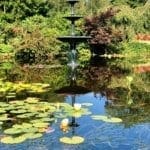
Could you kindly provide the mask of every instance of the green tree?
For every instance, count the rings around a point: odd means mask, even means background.
[[[13,1],[15,0],[2,0],[1,4],[0,2],[0,7],[1,19],[3,19],[9,22],[15,21],[16,20],[21,19],[21,20],[26,18],[27,17],[33,16],[39,14],[43,16],[47,16],[49,13],[49,12],[53,7],[53,5],[51,1],[49,0],[19,0]]]
[[[128,5],[133,8],[140,6],[142,6],[149,0],[111,0],[111,3],[115,5]]]

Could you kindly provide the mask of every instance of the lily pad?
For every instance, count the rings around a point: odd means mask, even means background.
[[[84,142],[84,138],[79,136],[72,136],[74,137],[69,138],[71,137],[64,137],[60,138],[60,142],[67,144],[80,144]]]
[[[79,118],[82,116],[82,113],[78,112],[75,112],[71,114],[72,117]]]
[[[17,97],[14,95],[7,95],[6,98],[8,99],[12,99]]]
[[[86,107],[90,106],[93,106],[93,104],[91,103],[82,103],[81,102],[82,106],[88,106]]]
[[[24,101],[28,103],[34,103],[32,104],[38,103],[39,99],[34,97],[29,97]]]
[[[30,139],[34,139],[42,137],[42,134],[40,133],[36,133],[34,134],[30,137],[27,137]]]
[[[26,113],[28,111],[21,109],[23,110],[14,110],[10,111],[11,113],[18,114]]]
[[[10,107],[10,105],[4,108],[6,111],[10,110],[8,111],[13,110],[15,109],[15,106],[11,105]]]
[[[41,122],[37,122],[33,124],[33,126],[39,128],[46,127],[50,124],[49,123]]]
[[[39,119],[33,119],[35,120],[30,120],[31,123],[39,123]],[[42,120],[41,122],[43,122]]]
[[[13,101],[8,102],[11,104],[14,104],[15,106],[15,104],[19,106],[25,105],[24,104],[24,102],[23,101],[15,100]]]
[[[6,110],[4,109],[0,109],[0,112],[1,114],[6,112]]]
[[[22,129],[23,132],[28,133],[34,133],[38,132],[38,128],[32,127],[30,128],[26,128]]]
[[[51,114],[47,113],[38,113],[40,114],[36,115],[36,117],[43,118],[43,117],[47,117]]]
[[[10,92],[6,95],[16,95],[16,93],[14,92]]]
[[[17,128],[15,129],[22,128],[22,125],[20,124],[15,124],[11,127],[13,128]]]
[[[9,144],[16,144],[24,142],[26,139],[25,137],[21,136],[16,137],[14,138],[11,136],[5,136],[7,137],[3,137],[1,140],[2,143]]]
[[[69,108],[71,109],[72,107],[70,104],[66,103],[60,103],[60,106],[66,108],[70,109]],[[56,106],[58,105],[56,104],[55,104]]]
[[[27,113],[25,114],[18,115],[15,117],[20,118],[29,118],[35,115],[34,113]]]
[[[6,107],[10,105],[4,102],[0,102],[0,107]]]
[[[71,116],[79,118],[80,117],[83,115],[89,115],[92,113],[90,112],[89,112],[87,108],[81,108],[81,109],[77,111],[72,108],[71,110],[69,109],[70,110],[66,109],[65,108],[65,112],[66,112],[68,116]]]
[[[23,134],[22,136],[28,139],[34,139],[42,137],[42,134],[40,133],[25,133],[27,134]]]
[[[25,128],[31,128],[32,126],[32,124],[28,123],[22,123],[22,127]]]
[[[28,123],[23,123],[21,124],[15,124],[11,127],[16,128],[24,129],[27,128],[32,128],[32,124]]]
[[[57,115],[56,113],[55,118],[61,118],[59,119],[64,118],[65,118],[69,115],[60,113],[58,114]]]
[[[41,119],[40,120],[40,121],[45,122],[50,122],[55,121],[55,118],[43,118]],[[39,120],[38,119],[38,121],[39,121]]]
[[[0,117],[0,121],[4,121],[9,120],[9,119],[6,114],[5,115],[1,115]]]
[[[3,133],[13,135],[14,134],[18,134],[22,133],[22,130],[18,128],[10,128],[3,131],[5,132]]]
[[[115,123],[119,123],[122,122],[122,119],[114,117],[111,117],[99,115],[95,115],[91,116],[93,120],[101,120],[105,122]]]

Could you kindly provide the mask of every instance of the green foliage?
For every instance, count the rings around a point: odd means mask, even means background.
[[[15,1],[11,0],[3,0],[1,4],[0,5],[0,9],[2,16],[1,14],[1,19],[10,22],[20,19],[25,19],[26,17],[33,16],[39,14],[43,16],[47,16],[49,12],[53,7],[52,3],[48,0],[25,0],[27,1],[19,0]]]
[[[0,69],[5,70],[11,70],[13,67],[13,63],[9,62],[4,62],[0,64]]]
[[[138,7],[134,9],[126,5],[120,5],[116,7],[120,9],[120,11],[114,18],[112,23],[113,23],[116,28],[120,28],[123,32],[124,33],[124,37],[126,40],[130,40],[134,38],[136,33],[149,33],[149,32],[150,25],[149,27],[150,14],[149,7],[150,9],[150,4],[146,3],[148,4],[143,5],[145,6]]]
[[[122,5],[120,6],[119,4],[119,10],[120,10],[116,15],[114,18],[114,20],[117,26],[118,25],[131,25],[131,23],[136,21],[136,19],[133,13],[135,11],[133,9],[126,5]]]
[[[27,50],[28,49],[33,51],[40,55],[43,53],[51,53],[51,60],[54,61],[56,56],[59,54],[62,56],[62,52],[61,47],[67,47],[59,43],[56,39],[57,36],[64,35],[68,35],[68,29],[71,25],[62,17],[66,14],[68,15],[70,11],[70,7],[66,2],[66,0],[25,0],[27,1],[19,0],[2,0],[0,4],[0,45],[0,51],[5,52],[14,52],[19,51],[23,49]],[[109,1],[103,0],[88,0],[84,1],[80,1],[75,7],[76,7],[77,14],[89,15],[90,14],[94,16],[93,14],[101,13],[101,20],[100,29],[96,30],[90,34],[95,37],[96,41],[93,40],[92,42],[96,42],[101,44],[101,47],[96,47],[99,49],[105,49],[105,45],[109,45],[104,52],[111,52],[107,50],[113,47],[112,52],[116,52],[118,49],[118,38],[120,42],[122,39],[130,41],[137,33],[149,33],[150,23],[149,13],[150,4],[145,0],[113,0]],[[84,34],[84,31],[82,29],[83,22],[81,19],[76,25],[78,34]],[[108,12],[105,10],[115,5],[115,9],[119,9],[120,11],[112,17],[112,11]],[[95,22],[95,26],[99,22]],[[87,49],[85,46],[83,49]],[[85,55],[83,59],[85,59]]]
[[[1,39],[2,43],[9,43],[6,45],[10,45],[13,48],[14,52],[25,51],[30,50],[38,55],[41,55],[50,53],[51,56],[50,60],[56,59],[53,57],[59,53],[61,45],[56,38],[61,34],[67,34],[66,31],[67,26],[68,28],[68,23],[62,19],[63,14],[58,13],[55,17],[46,18],[46,17],[36,15],[32,17],[29,17],[22,21],[11,24],[4,22],[1,25]],[[4,46],[3,44],[3,49],[7,49]]]
[[[136,21],[134,25],[134,29],[136,33],[145,33],[149,34],[150,24],[150,3],[146,3],[144,6],[138,7],[134,10],[134,16],[136,16]]]
[[[113,62],[111,63],[113,64],[124,69],[127,69],[132,70],[134,65],[142,64],[146,64],[146,63],[150,62],[149,53],[150,46],[149,44],[134,42],[130,42],[126,43],[122,43],[122,49],[121,54],[125,57],[122,59],[117,59]]]
[[[82,65],[84,67],[85,64],[89,63],[90,57],[91,57],[90,50],[85,44],[80,44],[78,47],[78,59],[81,67]]]
[[[121,4],[126,5],[127,5],[133,8],[140,6],[145,4],[148,0],[111,0],[111,3],[115,5],[123,5]]]
[[[0,53],[10,53],[14,51],[12,45],[2,44],[0,44]]]
[[[120,10],[117,14],[113,19],[113,22],[112,23],[114,24],[115,28],[120,28],[120,30],[122,30],[125,41],[126,40],[132,39],[135,35],[134,24],[136,24],[136,20],[137,18],[134,14],[134,10],[128,6],[126,5],[121,5],[123,6],[118,6],[119,11]]]

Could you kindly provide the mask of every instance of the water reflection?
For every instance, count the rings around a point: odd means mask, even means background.
[[[62,68],[54,68],[50,70],[46,68],[40,68],[40,70],[31,68],[26,68],[26,72],[18,72],[19,69],[23,70],[23,68],[17,68],[10,70],[10,74],[12,73],[11,71],[15,71],[19,74],[26,76],[26,82],[38,82],[36,81],[50,83],[50,85],[55,92],[51,91],[43,95],[42,99],[47,101],[54,102],[58,101],[63,103],[65,100],[73,106],[74,104],[79,102],[86,103],[92,103],[93,105],[90,110],[93,114],[97,114],[110,116],[122,118],[123,122],[121,125],[108,123],[100,121],[95,121],[91,119],[89,115],[83,117],[77,118],[72,116],[68,117],[69,121],[69,128],[68,133],[60,132],[59,128],[60,122],[54,124],[55,132],[47,135],[40,139],[36,139],[33,143],[33,141],[28,141],[20,145],[24,150],[27,146],[33,147],[34,142],[35,148],[40,143],[48,149],[54,148],[57,143],[58,149],[99,149],[139,149],[140,147],[144,149],[142,146],[145,144],[145,149],[149,147],[149,123],[150,119],[149,115],[150,113],[149,104],[149,90],[148,86],[149,80],[147,74],[139,75],[135,75],[133,81],[129,86],[127,85],[126,74],[120,74],[112,73],[112,69],[111,71],[110,68],[105,68],[93,66],[89,66],[81,70],[72,68],[70,66]],[[75,148],[75,146],[64,145],[59,142],[59,138],[65,135],[72,136],[77,135],[85,137],[85,143],[79,145]],[[6,149],[11,149],[11,147],[0,144],[0,149]],[[133,99],[133,104],[128,100]],[[36,76],[39,76],[43,78],[37,78]],[[21,78],[22,81],[25,78]],[[66,75],[68,77],[66,80]],[[21,145],[25,145],[25,147]]]
[[[58,68],[45,68],[43,65],[43,68],[34,68],[30,66],[26,68],[18,65],[13,61],[8,70],[7,65],[0,65],[1,68],[0,73],[1,78],[5,78],[6,81],[10,81],[15,82],[23,81],[27,83],[30,82],[44,82],[50,84],[51,92],[55,91],[56,94],[47,93],[42,95],[42,98],[47,99],[50,101],[57,100],[62,96],[60,101],[64,101],[64,95],[71,95],[76,97],[81,94],[85,94],[89,92],[93,92],[95,94],[92,96],[96,96],[100,93],[107,97],[108,100],[105,107],[108,112],[111,116],[115,115],[124,119],[126,124],[132,125],[141,122],[147,122],[150,120],[149,117],[150,112],[149,111],[149,103],[150,105],[149,97],[149,93],[150,89],[149,84],[149,73],[135,74],[131,73],[130,75],[134,77],[130,89],[129,88],[126,83],[127,83],[126,76],[129,74],[121,72],[119,70],[104,66],[99,66],[94,64],[94,63],[90,66],[86,66],[80,69],[80,66],[75,68],[70,66],[66,66]],[[58,94],[59,98],[55,96]],[[40,96],[39,94],[35,96]],[[68,76],[68,78],[65,77]]]
[[[77,85],[77,66],[78,66],[74,59],[76,58],[74,57],[72,61],[68,65],[69,83],[70,81],[69,86],[65,86],[60,88],[55,91],[58,94],[66,94],[68,97],[70,94],[71,98],[71,102],[70,102],[72,106],[75,110],[76,111],[78,111],[78,108],[76,108],[78,104],[76,102],[76,96],[80,94],[84,94],[89,92],[89,90],[84,87],[80,86]],[[70,130],[73,137],[76,133],[76,128],[80,126],[77,122],[75,117],[73,116],[71,116],[70,121],[68,125],[71,130]],[[60,126],[62,130],[66,132],[67,131],[69,131],[69,128],[68,130],[67,125],[63,127],[62,123]],[[75,53],[71,54],[74,55],[75,55]],[[64,121],[63,119],[62,122]]]
[[[77,69],[75,68],[69,67],[68,70],[68,78],[69,76],[68,81],[69,82],[67,86],[63,86],[56,90],[55,89],[55,93],[62,94],[70,95],[83,94],[87,93],[91,91],[90,89],[83,86],[77,84]]]

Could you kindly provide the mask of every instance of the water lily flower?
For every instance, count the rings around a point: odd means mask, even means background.
[[[69,122],[69,119],[66,118],[61,121],[61,126],[68,126]]]
[[[74,104],[74,108],[77,112],[78,111],[81,109],[81,104],[77,103]]]
[[[67,119],[64,119],[61,121],[60,128],[63,132],[68,132],[69,128],[69,119],[65,118]]]

